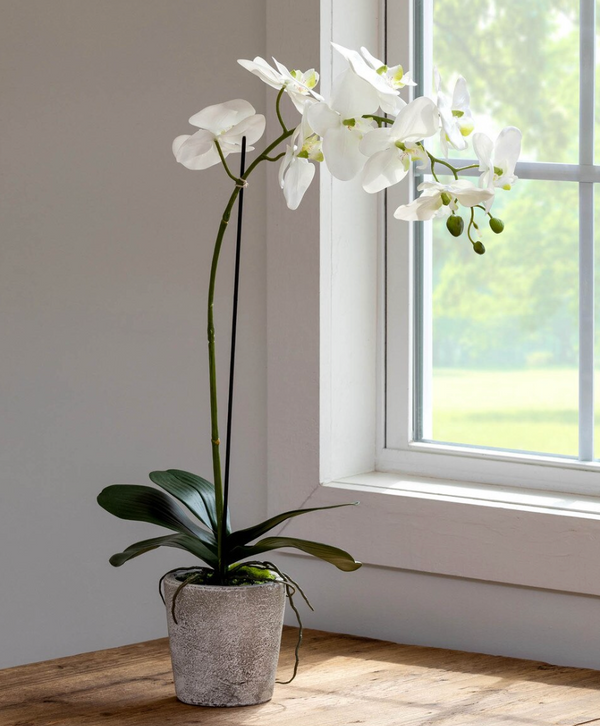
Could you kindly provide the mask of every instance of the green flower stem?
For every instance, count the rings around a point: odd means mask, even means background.
[[[216,506],[217,528],[217,548],[219,569],[216,574],[218,584],[222,583],[226,577],[227,566],[224,555],[225,538],[226,534],[222,474],[221,466],[219,433],[215,341],[214,312],[214,300],[217,271],[220,253],[226,229],[230,219],[231,213],[240,191],[253,171],[262,161],[269,160],[268,154],[283,141],[292,135],[293,131],[286,130],[259,155],[248,168],[241,178],[232,177],[236,182],[236,186],[231,195],[223,214],[218,231],[212,258],[208,296],[208,320],[207,329],[209,360],[210,401],[211,423],[211,435],[213,470]]]
[[[484,211],[492,220],[493,216],[491,213],[491,212],[486,211],[485,207],[483,205],[479,204],[477,205],[475,205],[474,208],[478,208]]]
[[[436,163],[442,164],[451,170],[455,178],[458,179],[458,170],[446,161],[439,159],[435,157],[428,151],[426,151],[431,163],[431,168],[432,174],[438,183],[439,181],[435,173],[434,168]]]
[[[241,180],[233,174],[230,170],[228,166],[220,145],[217,139],[215,137],[214,142],[217,150],[221,161],[224,168],[228,176],[237,184],[241,183]]]
[[[287,152],[282,152],[277,155],[278,156],[272,157],[267,156],[266,155],[265,160],[271,162],[275,162],[282,158],[285,154]]]
[[[470,220],[469,222],[467,231],[467,235],[473,246],[476,242],[472,239],[471,234],[471,229],[474,224],[474,213],[475,215],[474,207],[471,207],[470,212]]]
[[[427,151],[426,152],[430,160],[431,166],[431,172],[435,180],[439,183],[439,180],[437,175],[436,174],[435,169],[435,165],[439,160]]]
[[[371,119],[377,122],[380,127],[382,123],[383,124],[393,124],[395,119],[371,114],[367,114],[362,116],[362,118]]]
[[[276,113],[283,132],[287,134],[288,130],[283,120],[280,110],[280,102],[284,92],[285,92],[285,86],[279,90],[276,100]]]

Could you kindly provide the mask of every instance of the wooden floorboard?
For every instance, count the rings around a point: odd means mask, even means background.
[[[536,662],[411,646],[315,631],[306,631],[299,676],[291,685],[277,685],[272,702],[258,706],[233,709],[209,709],[187,706],[177,701],[174,695],[167,640],[158,640],[0,671],[0,726],[183,726],[201,724],[212,726],[344,726],[355,724],[380,726],[600,726],[600,671],[551,666]],[[285,680],[291,672],[296,630],[285,628],[278,676]]]

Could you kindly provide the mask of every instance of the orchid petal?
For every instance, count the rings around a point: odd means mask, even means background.
[[[369,157],[376,153],[388,148],[394,143],[390,129],[386,128],[378,128],[365,134],[361,140],[359,146],[361,153]]]
[[[457,180],[448,186],[448,193],[456,197],[462,206],[470,207],[487,202],[494,196],[494,191],[487,188],[479,188],[471,182],[467,180]]]
[[[267,61],[260,57],[256,57],[253,61],[239,59],[238,63],[243,67],[258,77],[268,85],[279,90],[284,85],[285,81],[278,72],[269,65]]]
[[[389,87],[385,81],[365,60],[357,51],[346,48],[338,44],[332,42],[331,44],[348,62],[354,74],[381,93],[386,94],[394,94],[394,91]]]
[[[514,127],[507,127],[500,132],[495,144],[494,154],[495,162],[500,166],[507,169],[508,174],[512,175],[520,154],[522,134],[518,128]]]
[[[324,102],[319,102],[309,107],[305,115],[310,126],[313,130],[321,136],[325,135],[327,131],[337,128],[341,122],[341,117]]]
[[[233,126],[251,115],[255,114],[255,109],[250,103],[242,99],[236,99],[223,103],[209,106],[194,115],[189,119],[189,123],[195,126],[211,131],[216,134]]]
[[[181,135],[175,138],[172,144],[172,150],[174,155],[177,159],[178,152],[182,145],[189,139],[191,135],[187,134],[188,135]]]
[[[241,143],[242,137],[245,136],[248,144],[252,144],[260,139],[264,132],[266,124],[266,120],[264,116],[260,114],[256,114],[242,120],[230,129],[222,134],[220,138],[229,143]]]
[[[479,172],[485,172],[492,168],[493,141],[484,133],[478,132],[472,136],[473,149],[479,161]]]
[[[398,207],[394,213],[394,218],[409,221],[428,221],[434,217],[442,205],[441,195],[437,195],[431,196],[422,196],[415,200],[409,204]]]
[[[366,157],[359,151],[360,135],[347,127],[341,125],[336,128],[328,130],[323,139],[323,152],[327,166],[332,175],[338,179],[345,181],[352,179],[359,173],[364,165]]]
[[[376,193],[399,182],[407,175],[410,162],[406,156],[408,164],[404,162],[403,156],[397,148],[391,147],[375,154],[368,159],[364,168],[362,185],[365,191],[369,193]]]
[[[452,109],[462,111],[465,113],[469,111],[470,101],[470,97],[467,86],[467,83],[464,77],[459,76],[455,84],[452,100]]]
[[[279,62],[273,57],[273,60],[277,69],[281,75],[293,80],[293,78],[290,72],[287,68],[286,66]]]
[[[293,146],[287,146],[286,151],[283,158],[279,168],[278,177],[280,188],[284,189],[284,181],[285,175],[292,161],[294,154],[294,150]]]
[[[450,111],[440,109],[440,115],[442,123],[442,128],[441,133],[443,146],[445,155],[447,155],[448,143],[454,148],[458,150],[463,150],[467,148],[468,144],[467,140],[463,136],[459,127],[455,121]]]
[[[445,186],[438,182],[429,182],[425,181],[418,185],[417,190],[422,191],[426,194],[441,192],[446,190]]]
[[[187,168],[193,170],[201,170],[214,165],[221,161],[214,143],[214,136],[209,131],[201,130],[191,136],[180,136],[175,139],[173,143],[173,151],[177,161]]]
[[[436,133],[439,128],[439,116],[437,107],[429,98],[421,97],[416,99],[404,107],[399,113],[391,129],[391,133],[394,139],[400,140],[404,142],[410,142],[419,141]]]
[[[297,209],[315,174],[315,166],[307,160],[295,157],[292,161],[285,176],[283,189],[284,195],[288,208],[293,210]]]
[[[386,113],[396,117],[397,115],[407,104],[399,95],[393,96],[390,95],[384,96],[381,93],[379,97],[380,108]]]
[[[178,162],[183,163],[184,160],[207,153],[214,145],[214,135],[210,132],[202,129],[192,135],[178,136],[173,143],[173,152]]]
[[[370,53],[366,47],[361,47],[360,51],[363,57],[370,66],[376,71],[384,65],[386,65],[383,62],[376,58]]]
[[[348,69],[337,77],[333,84],[331,96],[331,108],[339,113],[343,119],[360,117],[365,114],[372,113],[379,107],[379,99],[376,91],[371,84],[355,74],[352,70]]]
[[[295,86],[292,84],[288,84],[285,89],[287,94],[291,100],[294,105],[296,109],[299,113],[303,113],[306,102],[313,99],[307,98],[306,93],[304,93],[300,90],[301,86]],[[320,100],[322,98],[316,94]]]

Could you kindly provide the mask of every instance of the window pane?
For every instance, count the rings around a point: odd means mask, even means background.
[[[505,220],[505,231],[496,237],[485,224],[486,255],[475,255],[467,239],[449,237],[442,219],[433,222],[433,367],[431,396],[433,438],[438,441],[578,456],[578,184],[520,180],[510,193],[498,195],[493,213]]]
[[[505,125],[515,125],[524,132],[522,159],[552,162],[578,163],[579,81],[579,0],[443,0],[433,0],[433,58],[447,84],[460,73],[468,80],[477,132],[482,131],[494,138]]]

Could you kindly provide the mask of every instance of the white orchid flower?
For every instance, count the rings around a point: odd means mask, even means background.
[[[324,159],[321,147],[321,139],[313,132],[308,123],[306,115],[304,115],[301,123],[295,131],[287,148],[279,170],[279,184],[283,191],[288,208],[293,210],[297,209],[315,174],[315,166],[310,161],[320,162]]]
[[[363,168],[366,158],[358,148],[364,135],[375,128],[373,122],[362,117],[366,114],[373,113],[378,107],[377,93],[371,85],[355,74],[352,70],[348,69],[334,81],[330,105],[324,102],[316,103],[307,108],[306,115],[311,128],[323,138],[323,153],[328,169],[334,177],[344,181],[354,178]]]
[[[313,68],[305,72],[297,70],[290,71],[273,57],[276,69],[261,57],[256,57],[253,61],[241,59],[237,63],[255,75],[268,85],[276,89],[284,88],[300,114],[304,111],[306,100],[312,96],[317,100],[324,100],[321,96],[313,90],[319,80],[319,74]]]
[[[172,147],[176,160],[188,169],[197,170],[205,169],[219,163],[220,158],[214,141],[218,141],[224,156],[241,151],[242,136],[246,136],[248,152],[254,148],[250,145],[258,141],[264,132],[266,121],[263,115],[255,113],[254,107],[248,102],[242,99],[236,99],[223,103],[207,107],[190,118],[189,123],[201,129],[192,135],[180,135],[173,142]]]
[[[378,104],[385,113],[396,115],[402,107],[407,104],[399,97],[400,85],[396,86],[387,76],[389,69],[372,56],[365,48],[361,48],[362,55],[354,50],[346,48],[336,43],[331,44],[348,62],[352,70],[357,76],[371,85],[377,94]],[[409,78],[403,85],[411,82]],[[403,73],[401,78],[406,78]],[[400,65],[395,67],[401,69]],[[392,80],[394,75],[392,72]]]
[[[375,193],[395,184],[405,177],[409,170],[411,161],[426,159],[426,153],[422,147],[416,143],[435,134],[439,128],[439,115],[436,105],[429,98],[419,97],[401,109],[391,127],[375,129],[364,136],[359,145],[359,150],[369,158],[366,162],[363,173],[363,188],[369,193]]]
[[[480,186],[490,188],[501,188],[509,191],[518,178],[514,173],[516,164],[520,155],[522,135],[520,130],[515,127],[506,127],[500,133],[494,143],[488,136],[482,133],[476,133],[473,137],[473,147],[479,162],[479,171],[482,172],[480,179]]]
[[[470,110],[470,98],[466,81],[461,75],[457,78],[451,98],[447,91],[436,67],[434,71],[437,96],[437,103],[441,121],[441,130],[440,139],[444,155],[448,156],[449,145],[458,150],[464,150],[468,144],[465,138],[474,130],[474,123]]]
[[[365,60],[386,82],[394,91],[398,91],[407,86],[414,86],[418,85],[410,78],[410,72],[404,72],[402,65],[398,65],[389,67],[382,61],[374,57],[365,47],[361,47],[360,51]]]
[[[488,189],[482,189],[465,179],[460,179],[446,185],[436,182],[424,182],[418,186],[418,191],[424,191],[422,195],[409,204],[398,207],[394,213],[395,218],[407,221],[426,221],[436,217],[443,217],[458,209],[459,205],[470,207],[485,203],[493,198],[493,191]]]

